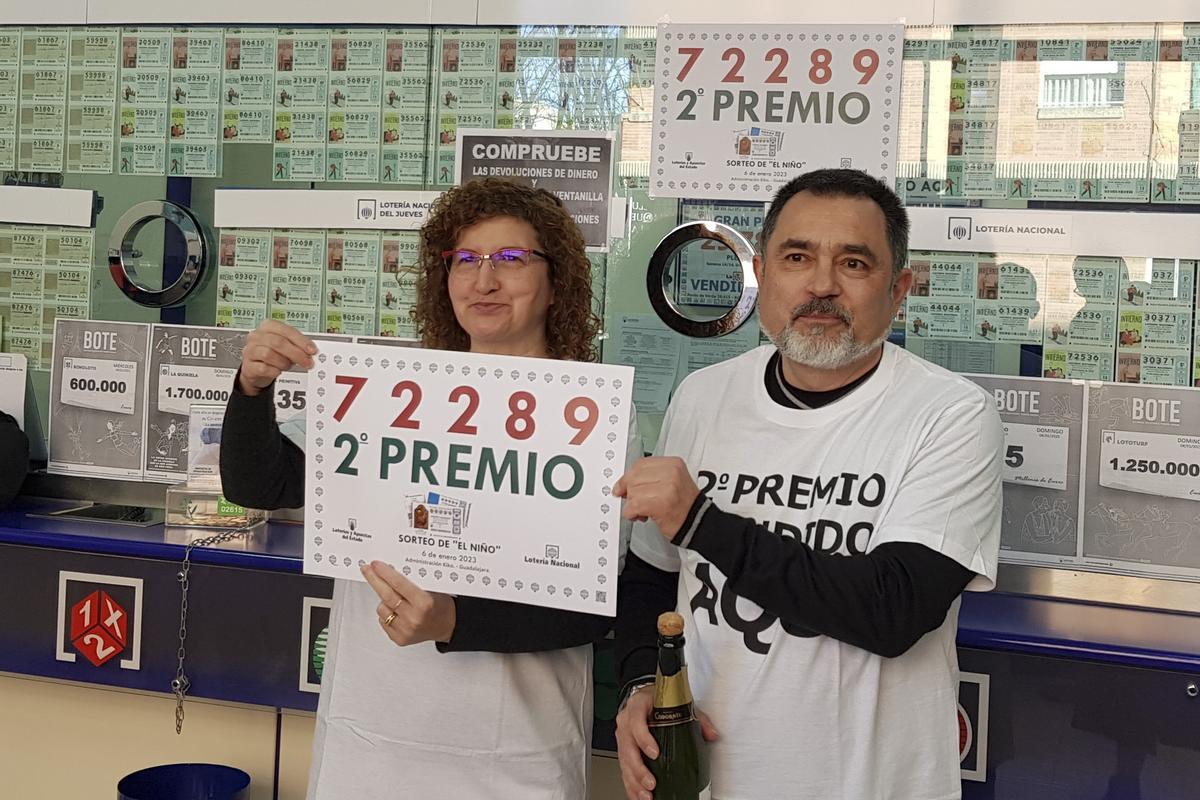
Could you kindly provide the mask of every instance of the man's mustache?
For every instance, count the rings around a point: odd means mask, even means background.
[[[847,325],[851,325],[853,317],[848,311],[839,306],[830,299],[815,299],[792,310],[791,319],[793,323],[803,316],[817,315],[822,316],[832,316],[837,318]]]

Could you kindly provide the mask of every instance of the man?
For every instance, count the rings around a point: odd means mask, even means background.
[[[650,800],[654,783],[641,758],[657,755],[646,725],[653,692],[655,615],[671,607],[684,614],[691,684],[711,751],[713,800],[943,800],[960,797],[956,712],[956,600],[964,588],[987,590],[994,585],[1000,531],[1002,427],[995,407],[982,389],[885,341],[893,319],[913,279],[905,268],[909,222],[899,200],[884,184],[856,170],[821,170],[798,177],[779,191],[766,215],[756,262],[760,324],[773,343],[691,375],[678,389],[665,418],[656,457],[639,460],[614,487],[628,517],[638,519],[622,581],[616,626],[618,662],[626,689],[616,735],[627,797]]]

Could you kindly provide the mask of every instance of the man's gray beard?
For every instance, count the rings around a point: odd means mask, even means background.
[[[887,340],[888,330],[870,342],[858,342],[853,335],[853,328],[849,327],[832,339],[821,334],[822,325],[812,325],[808,334],[803,332],[792,324],[787,324],[777,333],[766,330],[760,321],[760,327],[785,358],[800,365],[816,369],[833,370],[843,368],[860,360],[874,352]]]

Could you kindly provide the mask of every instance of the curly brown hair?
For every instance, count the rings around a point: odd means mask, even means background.
[[[458,351],[469,350],[469,337],[455,316],[448,290],[448,272],[441,253],[454,248],[463,229],[493,217],[510,216],[529,222],[537,234],[541,250],[549,256],[549,275],[555,298],[546,315],[546,340],[550,358],[593,362],[599,359],[595,342],[601,323],[592,308],[591,269],[582,234],[558,197],[547,190],[528,187],[489,177],[451,188],[433,203],[428,220],[422,228],[417,281],[418,300],[415,309],[416,324],[424,347]]]

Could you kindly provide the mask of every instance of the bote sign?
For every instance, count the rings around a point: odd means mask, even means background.
[[[80,654],[97,669],[115,660],[121,669],[140,669],[142,589],[142,580],[138,578],[64,571],[59,573],[57,637],[57,661],[76,662]]]

